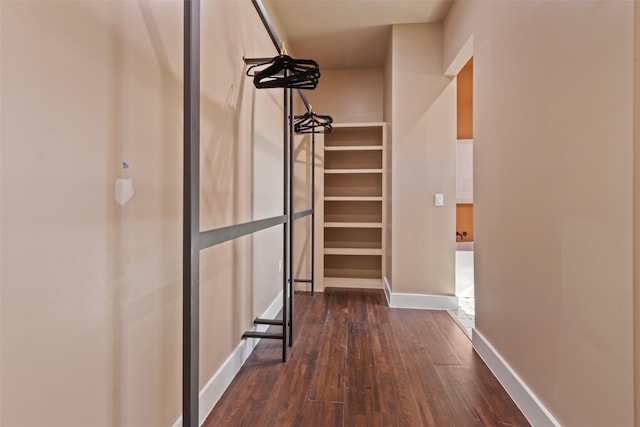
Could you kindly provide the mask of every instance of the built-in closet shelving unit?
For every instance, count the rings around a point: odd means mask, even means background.
[[[324,262],[324,287],[382,287],[383,270],[385,251],[385,181],[386,127],[385,123],[334,123],[332,133],[324,135],[324,246],[323,250]]]

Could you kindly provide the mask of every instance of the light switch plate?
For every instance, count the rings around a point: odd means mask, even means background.
[[[435,206],[443,206],[444,204],[444,198],[443,194],[435,194]]]

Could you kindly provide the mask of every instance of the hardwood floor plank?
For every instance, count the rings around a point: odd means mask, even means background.
[[[307,324],[301,331],[305,336],[299,340],[299,348],[295,349],[295,354],[292,349],[291,359],[287,362],[288,368],[286,373],[288,377],[285,383],[285,390],[275,397],[281,407],[286,407],[287,411],[280,411],[274,425],[284,426],[287,425],[302,425],[306,415],[307,404],[309,401],[309,386],[312,382],[314,378],[319,351],[315,337],[321,335],[323,326],[319,324]]]
[[[477,357],[472,347],[470,338],[453,319],[450,313],[443,311],[437,311],[432,314],[436,324],[442,335],[446,339],[458,358],[462,364],[467,364],[473,361],[474,357]]]
[[[254,425],[255,419],[259,420],[258,414],[263,414],[271,411],[270,406],[273,402],[272,395],[273,390],[281,390],[286,373],[285,365],[281,363],[281,347],[280,342],[263,340],[253,353],[260,352],[267,357],[247,361],[208,417],[204,424],[205,427],[240,425]],[[264,387],[264,382],[269,382],[272,387]],[[253,363],[246,370],[244,369],[247,363]]]
[[[317,293],[313,296],[309,293],[303,293],[300,295],[309,300],[309,309],[302,321],[306,323],[316,323],[324,325],[326,323],[329,310],[330,299],[329,294],[325,295],[322,293]]]
[[[304,412],[305,416],[302,422],[296,426],[313,427],[344,427],[343,417],[344,405],[343,403],[320,401],[312,401],[310,400],[305,403]]]
[[[376,376],[378,379],[378,388],[380,407],[382,426],[421,426],[422,422],[419,409],[414,395],[411,386],[408,374],[402,364],[382,364],[378,363],[376,366]]]
[[[347,348],[345,401],[344,420],[346,426],[360,426],[367,427],[382,426],[378,390],[378,378],[375,371],[369,326],[367,322],[349,322]],[[361,313],[361,307],[356,303],[354,313]],[[355,316],[360,319],[367,315],[365,311],[364,315]]]
[[[407,321],[414,326],[410,331],[421,344],[434,364],[449,364],[458,365],[462,363],[459,359],[446,338],[442,335],[441,331],[435,321],[434,316],[438,310],[429,310],[427,314],[422,310],[406,310],[405,314]]]
[[[348,297],[348,320],[354,323],[363,323],[368,322],[368,298],[373,293],[369,290],[344,290]]]
[[[290,350],[290,358],[287,363],[283,388],[273,399],[275,403],[271,407],[272,411],[277,412],[277,416],[271,418],[275,420],[269,425],[286,426],[301,425],[306,414],[305,410],[308,399],[309,385],[313,380],[320,349],[315,337],[322,336],[324,325],[317,322],[306,322],[307,317],[319,319],[326,315],[326,306],[313,304],[313,299],[309,294],[305,295],[296,295],[296,302],[309,302],[308,309],[300,318],[296,317],[299,333],[295,335],[294,346]]]
[[[428,426],[453,426],[460,425],[456,411],[446,394],[445,389],[428,355],[422,346],[419,338],[412,332],[413,326],[410,322],[414,316],[406,316],[406,310],[400,309],[392,309],[392,327],[395,332],[405,368],[409,376],[410,385],[417,402],[423,425]]]
[[[351,329],[348,348],[352,349],[347,356],[347,377],[345,391],[344,422],[346,426],[382,426],[382,421],[379,398],[377,392],[378,386],[378,380],[373,363],[373,354],[361,348],[357,347],[359,342],[370,339],[368,332],[361,328],[360,324],[354,324],[355,330]]]
[[[463,363],[460,367],[448,366],[437,366],[437,372],[449,391],[448,392],[457,408],[463,406],[474,414],[474,419],[479,419],[482,425],[528,426],[529,424],[515,404],[510,398],[502,386],[474,350],[468,337],[457,324],[453,322],[449,313],[442,311],[434,313],[435,323]]]
[[[390,326],[391,322],[390,317],[391,313],[386,301],[385,294],[381,293],[367,294],[368,318],[371,334],[374,358],[375,363],[382,364],[402,364],[402,359],[395,339],[394,332]]]
[[[315,371],[309,394],[310,400],[320,400],[334,402],[344,402],[344,387],[346,354],[348,299],[348,295],[341,292],[326,292],[325,297],[329,297],[329,307],[324,329],[319,341],[320,348]]]
[[[451,365],[437,365],[436,369],[454,406],[458,409],[462,425],[501,426],[526,426],[530,425],[513,402],[501,387],[497,388],[494,382],[495,378],[491,378],[483,372],[472,373],[468,367]]]

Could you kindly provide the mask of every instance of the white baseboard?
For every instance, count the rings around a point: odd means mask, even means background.
[[[217,402],[221,397],[253,350],[260,340],[256,338],[243,339],[239,344],[202,389],[199,394],[199,425],[203,424]],[[272,319],[278,314],[282,307],[282,290],[260,318]],[[256,330],[261,332],[266,331],[269,325],[257,325]],[[173,427],[182,427],[182,416],[173,425]]]
[[[458,305],[458,300],[456,296],[442,295],[418,294],[395,293],[391,291],[389,284],[386,278],[384,280],[384,290],[389,307],[396,308],[430,309],[441,310],[450,310],[457,309]]]
[[[360,289],[381,289],[383,285],[382,281],[379,279],[348,278],[324,278],[324,288],[337,288]]]
[[[473,347],[508,393],[530,423],[536,427],[560,427],[560,424],[546,408],[526,384],[486,339],[475,329],[472,330],[472,339]]]
[[[306,283],[300,284],[301,283],[296,283],[294,289],[295,292],[311,292],[311,288],[310,284]],[[323,293],[325,288],[321,288],[314,286],[314,293]]]

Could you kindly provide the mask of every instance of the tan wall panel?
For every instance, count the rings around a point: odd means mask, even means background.
[[[347,69],[341,70],[321,69],[321,78],[317,88],[312,92],[308,93],[307,96],[313,108],[317,113],[331,115],[335,123],[368,122],[381,122],[383,115],[383,69]]]
[[[182,131],[182,2],[119,2],[33,1],[0,3],[2,104],[0,217],[1,221],[0,371],[2,376],[0,426],[171,426],[181,413]],[[205,2],[202,6],[202,182],[201,209],[203,229],[274,215],[281,211],[281,98],[255,91],[244,75],[242,56],[261,56],[274,50],[250,2]],[[279,291],[278,266],[282,232],[271,230],[205,251],[201,257],[201,385],[208,381],[240,341],[240,335],[256,314],[261,314]],[[133,178],[134,195],[124,207],[114,201],[115,178]]]
[[[441,28],[440,24],[393,25],[393,73],[392,194],[392,285],[394,292],[443,295],[454,295],[455,251],[455,172],[456,135],[455,112],[455,83],[442,75],[441,51],[442,47]],[[434,196],[437,192],[444,194],[444,207],[434,207]]]
[[[526,2],[522,3],[498,2],[455,2],[444,24],[445,70],[471,34],[474,41],[474,203],[476,327],[514,369],[563,426],[633,425],[632,273],[633,269],[633,171],[632,160],[633,138],[633,2]]]

